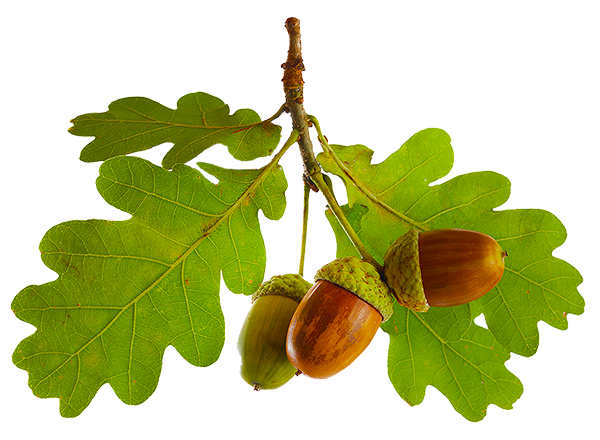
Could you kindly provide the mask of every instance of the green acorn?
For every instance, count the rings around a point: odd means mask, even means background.
[[[256,390],[277,388],[283,385],[296,375],[297,370],[289,361],[286,354],[286,336],[291,319],[299,303],[312,285],[297,274],[288,274],[274,277],[262,284],[252,297],[252,305],[243,325],[238,342],[238,349],[241,355],[241,377]]]

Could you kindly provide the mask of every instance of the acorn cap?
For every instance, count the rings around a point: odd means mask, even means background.
[[[299,303],[305,295],[308,290],[312,287],[312,284],[303,279],[300,275],[296,274],[275,275],[269,280],[261,284],[256,292],[252,296],[252,303],[254,303],[259,297],[269,295],[278,295],[287,297],[292,299]]]
[[[429,310],[429,305],[425,296],[422,280],[419,258],[419,231],[413,229],[397,239],[389,248],[384,257],[384,275],[389,288],[400,304],[416,312],[425,312]]]
[[[379,273],[373,265],[355,256],[338,258],[319,269],[315,276],[315,282],[319,280],[325,280],[337,285],[356,295],[379,311],[383,318],[383,322],[387,321],[391,316],[393,312],[393,298],[387,285],[383,282]]]

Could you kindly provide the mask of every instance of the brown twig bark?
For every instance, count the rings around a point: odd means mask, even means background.
[[[297,130],[300,136],[298,141],[305,169],[304,173],[305,179],[313,191],[319,191],[310,176],[316,172],[320,172],[320,168],[314,154],[313,145],[309,135],[308,129],[312,125],[306,112],[303,106],[303,102],[304,82],[301,74],[305,70],[302,57],[300,27],[300,21],[296,18],[287,18],[285,25],[289,35],[289,47],[287,61],[281,65],[285,72],[282,79],[286,100],[286,105],[292,119],[293,128]]]
[[[287,18],[285,26],[289,35],[289,48],[287,61],[281,65],[284,70],[283,80],[287,110],[291,115],[293,127],[299,134],[298,141],[304,165],[304,181],[314,191],[320,191],[325,196],[330,208],[363,259],[371,263],[382,273],[383,268],[368,251],[346,218],[333,193],[325,182],[320,166],[315,157],[312,142],[309,135],[309,129],[312,125],[311,119],[304,109],[303,102],[304,82],[302,76],[304,69],[301,50],[300,21],[296,18]]]

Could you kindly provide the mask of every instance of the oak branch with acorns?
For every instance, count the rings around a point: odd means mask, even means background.
[[[566,229],[553,214],[540,209],[497,210],[510,196],[510,181],[495,172],[476,172],[458,176],[437,185],[429,184],[449,174],[453,164],[453,150],[447,132],[432,128],[419,131],[380,164],[371,163],[373,151],[363,145],[330,145],[317,118],[304,110],[304,88],[299,20],[290,17],[286,22],[290,45],[283,76],[285,99],[266,120],[248,108],[233,112],[221,99],[200,91],[181,97],[175,110],[143,97],[124,98],[111,103],[106,112],[78,115],[69,131],[76,136],[94,137],[80,153],[82,162],[102,161],[96,188],[107,203],[131,215],[127,221],[75,220],[58,224],[47,232],[40,245],[42,262],[59,275],[50,283],[26,286],[11,303],[15,316],[37,328],[14,349],[13,363],[28,372],[30,388],[37,397],[59,399],[61,416],[76,417],[89,405],[101,386],[108,384],[126,404],[142,404],[156,390],[166,347],[173,346],[191,365],[207,367],[217,361],[224,345],[224,318],[219,299],[222,279],[230,293],[252,296],[252,303],[238,341],[242,378],[256,390],[277,389],[299,373],[316,378],[330,377],[353,363],[380,328],[389,335],[388,376],[398,395],[412,406],[423,402],[427,385],[435,386],[465,419],[482,420],[490,404],[509,410],[523,392],[522,383],[504,366],[511,354],[534,356],[540,343],[537,325],[541,320],[558,329],[567,329],[567,316],[584,312],[584,301],[576,289],[583,279],[575,268],[551,254],[566,238]],[[298,273],[275,276],[264,283],[267,251],[262,237],[259,210],[269,219],[279,220],[285,212],[287,180],[279,159],[297,143],[303,160],[304,216]],[[325,213],[337,240],[336,260],[319,269],[312,284],[303,278],[309,197],[314,191],[324,195],[329,206]],[[187,164],[216,144],[224,145],[236,160],[247,161],[269,156],[269,164],[257,169],[227,169],[211,163]],[[173,144],[159,165],[130,155],[165,143]],[[286,113],[292,117],[292,132],[281,146],[281,127],[273,122]],[[340,207],[334,193],[331,177],[344,181],[348,203]],[[315,155],[310,133],[314,133],[322,151]],[[487,329],[473,322],[483,314]]]

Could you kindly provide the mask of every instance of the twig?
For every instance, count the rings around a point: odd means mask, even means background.
[[[348,221],[330,189],[324,181],[320,166],[314,154],[312,142],[309,135],[309,128],[312,124],[308,115],[304,109],[303,82],[302,73],[304,66],[301,53],[300,22],[297,18],[288,18],[285,25],[288,32],[290,41],[287,61],[281,66],[284,70],[283,80],[287,109],[290,113],[294,129],[299,133],[298,141],[304,165],[304,181],[315,191],[320,190],[325,196],[329,206],[363,259],[372,264],[381,272],[383,268],[368,251]]]
[[[297,130],[300,136],[298,142],[305,169],[305,180],[310,186],[313,191],[318,191],[311,178],[311,175],[320,168],[314,154],[312,141],[309,136],[308,130],[311,125],[309,118],[303,107],[303,86],[304,82],[302,76],[304,69],[301,50],[300,21],[296,18],[287,18],[285,26],[289,35],[289,48],[287,61],[281,65],[285,72],[282,80],[285,93],[287,109],[290,113],[292,120],[293,128]]]

